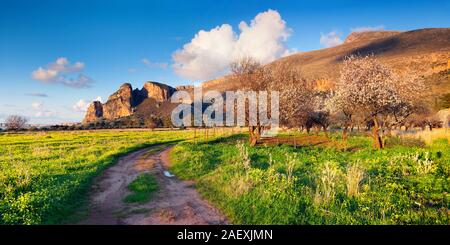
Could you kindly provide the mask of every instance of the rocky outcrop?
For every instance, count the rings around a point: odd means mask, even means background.
[[[110,96],[105,104],[101,104],[101,102],[96,101],[92,102],[88,109],[85,117],[82,123],[89,123],[102,118],[108,120],[112,120],[133,115],[135,108],[148,98],[152,98],[156,102],[161,102],[169,100],[171,96],[177,89],[167,85],[155,82],[146,82],[142,89],[133,89],[130,83],[123,84],[118,90]]]
[[[83,121],[83,123],[88,123],[96,120],[99,118],[103,117],[103,107],[102,103],[98,101],[95,101],[91,103],[87,110],[86,116]]]
[[[124,83],[120,88],[120,89],[109,97],[107,102],[103,106],[103,117],[108,120],[123,117],[128,116],[132,114],[132,108],[131,104],[132,100],[132,86],[128,83]]]
[[[146,82],[141,92],[143,91],[147,93],[147,98],[152,98],[159,102],[165,101],[168,100],[175,91],[175,89],[167,85],[155,82]]]

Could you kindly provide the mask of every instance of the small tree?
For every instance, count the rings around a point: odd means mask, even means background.
[[[12,115],[8,117],[7,117],[5,121],[5,126],[7,130],[10,130],[15,131],[24,129],[28,121],[25,117],[17,115]]]
[[[266,81],[267,70],[257,61],[250,57],[244,57],[235,61],[230,64],[230,68],[232,75],[232,80],[243,90],[252,91],[261,90],[267,86]],[[252,146],[256,144],[260,137],[261,133],[261,126],[259,120],[259,116],[257,116],[257,125],[250,125],[249,120],[249,110],[247,109],[245,111],[245,119],[249,129],[249,141]],[[246,101],[246,109],[249,106],[248,101]]]

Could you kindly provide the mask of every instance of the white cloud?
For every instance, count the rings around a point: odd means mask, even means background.
[[[54,71],[71,73],[81,71],[83,70],[85,66],[83,62],[75,62],[75,64],[71,65],[68,59],[64,57],[60,57],[53,63],[51,63],[47,66],[49,70],[54,70]]]
[[[93,100],[89,100],[81,99],[74,104],[72,108],[76,111],[79,112],[86,112],[90,104],[94,101],[98,101],[102,103],[103,103],[103,101],[101,97],[99,95],[97,98]]]
[[[75,88],[84,88],[91,87],[92,83],[94,82],[93,79],[85,75],[81,74],[79,74],[76,78],[64,79],[62,82],[64,85]]]
[[[385,29],[386,28],[382,25],[377,25],[379,26],[366,26],[351,28],[351,32],[364,32],[381,31]]]
[[[98,96],[94,101],[98,101],[102,103],[103,103],[102,97]]]
[[[143,58],[142,57],[141,62],[144,64],[148,67],[150,68],[154,68],[165,69],[167,68],[169,64],[166,62],[152,62],[148,59],[147,58]]]
[[[31,105],[34,110],[36,111],[35,116],[38,117],[51,117],[55,115],[55,113],[51,111],[44,108],[44,106],[43,102],[33,102]]]
[[[32,77],[33,79],[42,81],[46,83],[54,83],[59,81],[60,77],[58,77],[59,72],[58,71],[49,69],[47,70],[41,67],[38,68],[38,69],[32,72]]]
[[[30,105],[36,110],[42,110],[43,106],[43,102],[34,102]]]
[[[182,77],[193,80],[207,80],[223,74],[227,71],[230,63],[235,60],[242,57],[248,56],[252,57],[265,64],[283,56],[289,51],[284,44],[291,32],[278,12],[273,10],[260,13],[248,24],[243,21],[239,24],[240,34],[235,33],[231,25],[225,24],[216,27],[208,31],[200,30],[190,42],[184,45],[182,49],[176,51],[173,55],[174,64],[173,67],[175,72]]]
[[[73,105],[73,109],[76,111],[83,112],[85,112],[89,106],[89,102],[88,102],[83,99],[80,100]]]
[[[331,31],[331,32],[325,34],[321,33],[320,41],[320,45],[321,44],[327,48],[336,46],[342,44],[343,42],[339,34],[335,31]]]
[[[68,78],[66,75],[82,71],[85,67],[85,63],[77,61],[73,64],[70,63],[68,59],[64,57],[56,58],[56,61],[46,65],[45,67],[40,67],[32,72],[31,75],[32,78],[39,81],[50,84],[59,83],[71,87],[78,88],[82,88],[89,87],[93,83],[92,79],[82,74],[78,74],[78,77],[74,78]]]
[[[55,116],[55,113],[51,111],[47,110],[41,110],[43,111],[39,111],[34,115],[37,117],[51,117]]]

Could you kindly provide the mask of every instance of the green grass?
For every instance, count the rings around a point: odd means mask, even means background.
[[[151,200],[153,193],[157,191],[159,187],[157,182],[154,176],[148,173],[144,173],[140,175],[135,179],[135,180],[128,185],[128,188],[132,193],[126,196],[123,201],[127,203],[139,203],[141,204],[149,202]]]
[[[237,143],[246,136],[238,135],[226,138],[211,138],[206,142],[201,139],[203,133],[197,132],[197,143],[188,140],[178,144],[172,153],[173,173],[185,179],[194,179],[199,192],[221,209],[234,223],[241,224],[450,224],[450,147],[448,140],[442,139],[426,145],[414,140],[392,138],[387,141],[388,148],[381,151],[373,150],[371,139],[364,136],[353,135],[349,137],[347,144],[341,141],[339,134],[330,134],[331,142],[314,146],[304,142],[298,142],[302,147],[295,148],[288,146],[258,146],[253,148]],[[158,145],[147,153],[151,154],[177,141],[193,138],[193,131],[166,131],[100,130],[98,131],[10,133],[0,134],[0,224],[57,224],[65,222],[85,205],[93,179],[108,167],[115,163],[120,156],[141,148]],[[348,184],[352,169],[362,169],[363,177],[357,187],[357,194],[350,194]],[[314,139],[313,134],[304,138]]]
[[[191,138],[193,133],[189,131],[166,131],[100,130],[98,131],[51,132],[44,132],[4,134],[0,134],[0,224],[55,224],[67,222],[68,218],[80,211],[80,207],[86,207],[87,194],[93,179],[109,166],[115,163],[119,157],[133,151],[154,145],[168,143]]]
[[[296,149],[290,146],[264,146],[250,147],[246,144],[242,145],[236,137],[232,139],[216,140],[216,144],[185,142],[177,145],[172,152],[173,172],[184,179],[194,179],[201,194],[223,210],[233,223],[242,224],[450,224],[450,146],[447,140],[438,140],[428,146],[406,140],[391,139],[389,147],[381,151],[373,150],[371,139],[364,136],[352,135],[346,144],[342,142],[338,134],[332,134],[328,143],[317,146],[304,146]],[[358,179],[356,173],[360,173],[362,177]]]

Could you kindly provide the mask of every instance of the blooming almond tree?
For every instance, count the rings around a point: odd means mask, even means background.
[[[414,76],[402,77],[393,73],[390,69],[382,64],[371,56],[360,57],[352,56],[344,60],[339,81],[336,85],[336,89],[328,104],[333,107],[335,111],[341,111],[347,118],[347,120],[351,120],[352,115],[358,115],[367,122],[373,121],[372,136],[374,140],[374,146],[379,149],[384,148],[383,137],[383,128],[390,125],[394,125],[400,123],[413,112],[414,104],[424,87],[421,81]],[[344,129],[348,128],[346,123]]]

